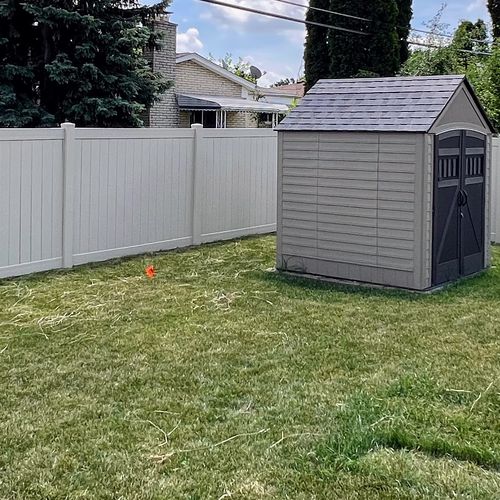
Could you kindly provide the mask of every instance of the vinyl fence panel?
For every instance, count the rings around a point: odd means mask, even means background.
[[[64,124],[62,129],[34,130],[0,130],[0,278],[93,262],[142,253],[188,246],[194,244],[274,231],[276,227],[276,135],[272,130],[136,129],[76,129],[72,124]]]
[[[22,130],[5,130],[0,133],[0,277],[16,275],[58,268],[62,262],[62,222],[63,140],[64,134],[62,130],[36,130],[26,129]]]
[[[275,231],[276,227],[276,204],[277,182],[276,166],[277,156],[277,134],[265,129],[199,129],[200,150],[199,157],[200,181],[203,187],[200,191],[201,227],[200,242],[207,242]]]
[[[500,138],[497,137],[492,140],[492,202],[491,206],[492,212],[491,216],[492,238],[493,242],[500,244]]]
[[[75,148],[76,152],[74,233],[73,238],[74,263],[79,264],[153,251],[163,250],[190,245],[192,241],[191,221],[193,170],[193,131],[188,129],[159,134],[134,130],[109,131],[97,130],[79,130],[76,134]]]

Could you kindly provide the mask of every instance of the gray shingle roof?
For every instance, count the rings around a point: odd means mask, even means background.
[[[308,93],[301,102],[277,128],[279,130],[374,131],[428,132],[457,89],[464,81],[464,76],[445,76],[378,78],[331,80],[320,80]]]

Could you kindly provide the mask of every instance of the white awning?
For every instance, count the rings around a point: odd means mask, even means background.
[[[285,113],[289,111],[288,106],[281,104],[269,103],[240,98],[234,98],[222,96],[211,96],[188,94],[177,94],[179,109],[192,111],[197,110],[210,110],[214,111],[218,110],[229,111],[253,112],[268,113]]]

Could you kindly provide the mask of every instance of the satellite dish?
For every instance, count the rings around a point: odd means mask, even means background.
[[[251,66],[250,68],[250,72],[251,76],[257,80],[261,78],[263,75],[262,71],[258,68],[255,66]]]

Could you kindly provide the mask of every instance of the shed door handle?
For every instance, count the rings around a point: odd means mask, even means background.
[[[462,190],[463,196],[464,198],[463,205],[467,205],[468,203],[468,194],[466,190]]]

